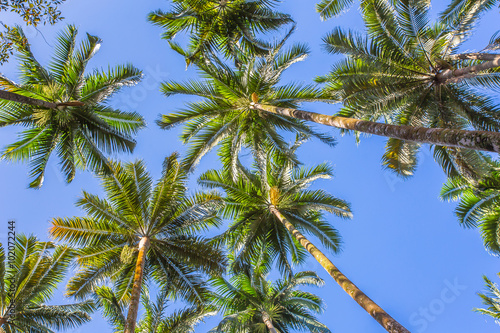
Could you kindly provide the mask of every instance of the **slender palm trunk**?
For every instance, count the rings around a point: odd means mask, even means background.
[[[268,314],[264,311],[262,311],[263,322],[264,322],[270,333],[278,333],[274,326],[273,327],[272,321]]]
[[[500,57],[491,57],[492,60],[486,61],[482,63],[475,65],[457,69],[453,70],[452,69],[448,69],[436,75],[436,80],[438,84],[446,84],[452,82],[457,82],[463,79],[468,78],[474,77],[478,72],[500,67]]]
[[[0,99],[2,99],[29,105],[42,107],[45,108],[52,109],[57,107],[56,103],[49,102],[42,100],[36,99],[21,95],[11,92],[3,90],[0,90]]]
[[[146,259],[147,252],[150,246],[150,242],[149,237],[144,237],[140,240],[139,247],[139,251],[135,270],[133,286],[132,288],[130,304],[126,320],[126,323],[124,333],[134,333],[137,319],[138,312],[140,301],[141,290]]]
[[[288,230],[300,243],[322,266],[345,291],[382,326],[390,333],[411,333],[394,319],[366,295],[337,268],[325,255],[308,240],[273,206],[271,206],[270,209],[271,213],[277,217],[284,225]]]
[[[454,129],[432,128],[417,127],[400,125],[395,125],[335,116],[330,116],[312,112],[294,109],[252,103],[252,108],[258,110],[290,117],[314,122],[338,128],[357,131],[371,134],[414,142],[431,144],[443,146],[454,147],[493,152],[500,152],[500,133],[485,131],[473,131]]]

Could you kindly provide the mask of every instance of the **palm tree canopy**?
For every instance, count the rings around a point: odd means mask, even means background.
[[[27,236],[23,234],[17,234],[14,244],[14,249],[9,252],[7,258],[4,247],[0,245],[0,289],[1,299],[0,304],[2,332],[30,332],[51,333],[55,330],[62,330],[75,328],[91,320],[89,315],[94,311],[95,307],[91,301],[60,305],[47,305],[58,285],[62,282],[74,256],[74,252],[66,246],[56,246],[51,242],[41,242],[34,236]]]
[[[186,171],[179,165],[177,153],[165,158],[162,175],[153,187],[153,182],[142,161],[138,161],[125,164],[113,163],[113,175],[101,175],[102,186],[106,194],[106,199],[83,191],[83,197],[78,200],[77,205],[83,208],[88,215],[84,217],[60,218],[53,219],[51,233],[55,239],[62,240],[78,248],[78,261],[81,270],[68,282],[68,294],[82,299],[103,281],[109,279],[113,282],[120,302],[129,302],[140,241],[146,238],[150,241],[150,247],[146,254],[145,274],[144,278],[146,282],[151,277],[162,286],[167,284],[171,285],[172,296],[179,296],[191,302],[202,302],[206,290],[204,286],[202,273],[221,273],[224,269],[225,260],[221,250],[196,234],[210,227],[220,225],[215,213],[223,201],[216,193],[197,193],[193,196],[188,196],[186,185],[187,180]]]
[[[497,323],[500,319],[500,290],[497,284],[492,281],[485,276],[483,276],[486,286],[486,293],[478,293],[483,302],[483,304],[487,306],[487,308],[476,308],[473,310],[482,314],[488,315],[495,319]]]
[[[272,260],[277,259],[280,270],[290,272],[292,271],[289,255],[294,263],[302,263],[305,259],[305,250],[278,219],[270,212],[270,205],[274,206],[302,232],[316,236],[326,248],[334,252],[338,252],[341,241],[337,230],[324,220],[322,210],[344,218],[352,217],[349,204],[321,190],[310,190],[306,189],[317,179],[328,179],[332,177],[332,169],[325,163],[312,168],[299,167],[285,156],[259,150],[254,170],[249,170],[238,163],[239,172],[235,175],[225,169],[221,171],[211,170],[200,176],[199,183],[205,187],[223,189],[226,193],[225,204],[222,215],[233,221],[228,230],[216,238],[221,242],[226,243],[234,255],[234,269],[239,270],[253,258],[261,256],[267,250]]]
[[[307,271],[296,273],[285,279],[279,280],[273,283],[267,280],[261,269],[252,269],[248,274],[242,273],[235,275],[228,281],[221,277],[212,280],[213,285],[216,289],[211,298],[214,305],[223,313],[224,317],[217,327],[211,330],[210,333],[224,332],[229,333],[268,332],[264,320],[264,316],[270,318],[274,327],[281,333],[288,333],[294,331],[302,331],[318,333],[327,333],[331,332],[326,326],[315,319],[314,313],[321,313],[323,309],[323,303],[321,298],[312,293],[299,290],[299,286],[322,286],[324,282],[315,272]]]
[[[225,149],[230,151],[231,164],[235,163],[239,150],[243,147],[254,148],[262,144],[267,144],[279,151],[286,151],[289,145],[278,131],[282,130],[307,136],[314,136],[331,145],[335,143],[332,137],[315,131],[303,121],[278,115],[253,110],[250,105],[255,98],[259,98],[261,104],[266,104],[287,107],[296,107],[300,102],[324,100],[321,91],[311,85],[292,84],[278,85],[283,72],[293,64],[304,59],[309,52],[305,45],[296,45],[287,50],[281,50],[285,39],[267,55],[262,57],[246,57],[240,68],[235,70],[219,61],[210,63],[198,63],[200,73],[205,80],[195,80],[184,83],[166,82],[162,84],[162,90],[165,95],[184,94],[202,97],[202,101],[189,103],[186,109],[173,113],[163,115],[158,122],[159,126],[165,129],[186,122],[181,138],[184,143],[190,143],[191,147],[185,161],[187,165],[193,166],[209,151],[220,144]]]
[[[495,161],[489,161],[491,168],[487,174],[479,181],[472,182],[460,177],[449,178],[441,190],[441,199],[447,200],[460,201],[455,211],[455,213],[461,225],[468,228],[480,227],[481,231],[486,248],[496,254],[500,254],[500,210],[498,206],[500,202],[500,163]]]
[[[58,37],[54,56],[46,69],[34,57],[27,39],[20,27],[12,30],[9,38],[15,46],[19,57],[21,78],[19,85],[0,74],[0,89],[26,96],[55,103],[70,103],[76,101],[83,102],[76,105],[62,106],[52,110],[4,100],[0,100],[0,126],[19,125],[27,128],[19,134],[19,140],[7,146],[2,152],[2,159],[29,161],[31,167],[32,187],[38,187],[42,185],[45,170],[51,153],[56,153],[60,160],[61,169],[68,182],[72,181],[78,168],[88,168],[97,172],[110,171],[105,154],[116,152],[131,152],[136,145],[131,136],[145,124],[143,118],[137,113],[120,111],[106,105],[108,98],[125,87],[137,84],[142,76],[142,72],[131,65],[118,66],[104,70],[95,70],[89,73],[86,69],[88,63],[98,50],[102,41],[96,36],[87,35],[81,43],[77,45],[77,29],[73,26],[69,26]]]
[[[491,58],[500,57],[490,53],[485,59],[485,54],[458,54],[459,48],[470,35],[482,12],[491,6],[492,1],[469,2],[460,6],[465,1],[454,1],[437,22],[430,24],[429,19],[430,0],[407,0],[395,1],[372,0],[362,1],[361,8],[367,31],[366,35],[337,28],[324,38],[327,50],[332,53],[341,53],[347,55],[346,59],[334,65],[331,73],[316,80],[328,83],[324,90],[331,96],[343,101],[344,107],[337,115],[373,121],[381,120],[392,124],[436,128],[471,129],[489,131],[500,131],[500,106],[484,92],[484,88],[495,89],[500,88],[498,77],[500,69]],[[383,157],[383,165],[402,176],[411,176],[415,169],[420,145],[395,139],[388,139],[387,150]],[[434,157],[450,175],[473,173],[476,165],[482,158],[481,153],[464,151],[459,149],[434,146]]]
[[[196,306],[188,307],[174,311],[171,315],[166,315],[165,311],[168,306],[168,291],[162,290],[158,295],[156,301],[153,303],[148,293],[142,294],[142,304],[144,308],[144,315],[139,321],[136,330],[137,333],[190,333],[194,332],[194,327],[206,317],[215,314],[209,307]],[[104,316],[113,327],[116,333],[123,332],[125,324],[125,318],[124,311],[127,304],[120,303],[117,297],[111,288],[103,286],[97,288],[94,296],[96,303],[102,310]]]
[[[260,41],[256,38],[256,34],[276,30],[283,25],[293,22],[289,15],[273,11],[272,7],[277,4],[278,0],[173,0],[173,7],[171,11],[165,12],[160,10],[150,13],[149,20],[155,24],[165,29],[163,37],[171,41],[177,33],[185,31],[190,33],[189,59],[199,58],[200,55],[211,56],[220,50],[227,57],[243,52],[254,54],[266,52],[269,47],[268,43]]]

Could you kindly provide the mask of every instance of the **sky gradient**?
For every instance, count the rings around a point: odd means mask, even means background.
[[[424,147],[419,157],[419,167],[414,177],[403,181],[382,168],[380,160],[384,150],[385,140],[377,137],[362,137],[359,146],[351,136],[341,136],[338,130],[318,126],[322,131],[330,133],[339,141],[333,149],[314,139],[302,146],[298,154],[300,160],[308,167],[328,160],[334,166],[334,180],[316,182],[315,186],[351,203],[355,218],[349,221],[328,216],[328,220],[340,231],[344,243],[342,253],[329,257],[355,284],[411,332],[496,332],[500,329],[491,318],[473,312],[471,308],[481,306],[480,298],[475,294],[483,289],[483,274],[497,281],[498,259],[485,252],[478,230],[461,229],[453,213],[455,203],[442,202],[437,196],[446,177],[433,160],[428,147]],[[118,156],[122,160],[144,159],[154,179],[159,177],[163,158],[176,150],[183,154],[187,149],[178,141],[179,127],[169,131],[159,129],[155,122],[160,114],[179,110],[186,101],[193,100],[184,96],[164,97],[158,90],[161,81],[168,79],[182,81],[198,76],[193,65],[186,70],[184,59],[169,49],[168,43],[160,38],[161,30],[146,21],[147,13],[157,9],[168,9],[168,1],[68,0],[61,8],[66,19],[54,26],[40,27],[41,34],[32,28],[24,30],[33,45],[33,53],[43,65],[49,61],[56,33],[69,23],[76,24],[81,34],[88,33],[99,36],[103,41],[100,51],[88,65],[88,69],[131,63],[144,71],[145,77],[139,85],[126,89],[114,98],[111,104],[125,111],[137,111],[145,117],[148,127],[138,134],[135,154]],[[16,232],[35,233],[41,240],[47,240],[50,220],[55,217],[80,216],[84,213],[73,205],[83,190],[102,195],[98,180],[88,172],[79,172],[72,184],[66,184],[58,168],[57,159],[53,158],[49,164],[43,187],[39,190],[28,189],[28,168],[25,164],[0,161],[0,242],[6,243],[7,221],[14,218],[17,225]],[[338,25],[363,30],[357,6],[339,18],[323,22],[314,8],[314,2],[287,0],[278,9],[291,15],[297,21],[297,28],[288,45],[294,42],[305,42],[312,48],[310,57],[286,70],[282,81],[311,83],[314,77],[327,73],[331,65],[341,57],[327,54],[322,48],[322,37]],[[386,332],[339,287],[311,257],[299,270],[316,270],[327,284],[313,291],[325,300],[327,307],[319,319],[335,333]],[[482,49],[498,26],[498,8],[484,17],[477,31],[462,51]],[[219,167],[216,154],[212,152],[203,159],[190,181],[190,190],[196,190],[196,176],[206,170]],[[97,312],[95,320],[73,332],[113,332]],[[306,104],[303,109],[328,114],[338,111],[338,105]],[[4,145],[12,142],[20,128],[8,127],[0,129],[0,142]],[[16,62],[14,58],[0,68],[0,72],[13,80],[17,80]],[[196,332],[206,332],[217,324],[218,316],[197,327]],[[13,15],[1,13],[1,20],[7,23],[20,22]],[[63,287],[54,298],[55,303],[63,302]],[[449,1],[434,1],[433,6],[441,6]],[[443,7],[433,7],[434,14]]]

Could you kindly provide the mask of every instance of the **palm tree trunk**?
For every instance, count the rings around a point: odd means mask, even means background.
[[[141,290],[145,264],[146,260],[146,256],[150,246],[150,242],[149,237],[143,237],[140,241],[139,246],[139,250],[134,277],[133,287],[132,288],[130,304],[127,316],[125,328],[124,333],[134,333],[137,319],[138,312],[140,301]]]
[[[485,53],[479,52],[476,52],[472,53],[463,53],[459,54],[451,55],[445,58],[447,60],[481,60],[490,61],[500,59],[500,54]]]
[[[500,57],[496,57],[489,61],[484,62],[476,65],[466,67],[453,70],[452,69],[448,69],[441,72],[436,75],[436,80],[438,84],[446,84],[450,82],[457,82],[463,79],[473,77],[479,72],[482,71],[495,68],[500,66]]]
[[[290,117],[314,122],[338,128],[357,131],[370,134],[421,143],[431,144],[450,147],[454,147],[494,152],[500,152],[500,133],[485,131],[472,131],[456,129],[431,128],[417,127],[401,125],[394,125],[337,116],[330,116],[312,112],[294,109],[265,105],[252,102],[252,108],[258,110]]]
[[[21,95],[11,92],[3,90],[0,90],[0,99],[2,99],[29,105],[42,107],[44,108],[53,109],[57,107],[56,103],[49,102],[42,100],[36,99]]]
[[[274,326],[273,327],[272,321],[268,314],[264,311],[262,311],[263,322],[264,322],[270,333],[278,333]]]
[[[411,333],[394,319],[366,295],[353,283],[317,248],[298,231],[274,206],[270,206],[271,213],[277,217],[284,225],[288,230],[300,243],[322,266],[345,291],[382,326],[390,333]]]

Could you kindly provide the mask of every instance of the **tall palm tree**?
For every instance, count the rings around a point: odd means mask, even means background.
[[[458,218],[460,224],[467,228],[480,228],[485,246],[487,250],[500,255],[500,211],[499,207],[500,199],[500,163],[495,161],[489,161],[490,165],[490,171],[479,180],[473,181],[459,177],[449,178],[441,190],[441,199],[446,200],[460,201],[454,213]]]
[[[71,329],[90,321],[90,314],[94,311],[95,307],[91,300],[73,304],[55,305],[46,304],[50,299],[57,288],[58,284],[62,282],[75,253],[66,246],[56,246],[51,242],[41,242],[34,236],[27,236],[23,234],[16,234],[14,244],[9,246],[7,257],[4,246],[0,246],[0,292],[1,296],[0,305],[0,331],[13,333],[30,332],[51,333],[55,330],[62,330]]]
[[[186,31],[190,33],[189,55],[187,57],[188,64],[201,56],[211,56],[220,51],[227,57],[236,55],[242,52],[257,54],[265,52],[269,49],[268,43],[262,42],[256,37],[256,33],[265,33],[277,29],[283,25],[294,22],[289,15],[273,11],[272,8],[280,1],[274,0],[173,0],[173,7],[171,11],[167,12],[159,10],[149,14],[149,21],[165,29],[163,37],[170,41],[180,32]],[[176,44],[171,43],[175,48]]]
[[[322,210],[343,218],[351,217],[350,207],[345,201],[334,197],[322,190],[306,190],[314,180],[331,178],[332,170],[328,165],[322,164],[310,169],[297,167],[293,161],[282,155],[263,153],[256,153],[256,171],[250,171],[238,163],[239,172],[237,178],[226,169],[222,171],[211,170],[200,176],[199,183],[209,188],[221,188],[226,192],[225,205],[222,216],[234,220],[227,231],[218,237],[219,241],[226,243],[234,255],[234,269],[240,269],[264,252],[269,251],[272,260],[277,259],[279,268],[283,271],[291,272],[291,265],[288,259],[289,254],[294,262],[303,262],[305,251],[310,253],[346,292],[384,327],[390,332],[409,332],[353,284],[316,246],[302,234],[306,233],[315,236],[326,249],[334,252],[339,249],[340,237],[335,229],[323,219]]]
[[[459,48],[472,33],[480,13],[492,5],[493,1],[455,1],[434,25],[429,22],[430,0],[387,1],[383,0],[366,0],[360,4],[368,35],[337,28],[324,39],[328,52],[346,54],[347,58],[334,65],[332,73],[318,79],[319,82],[327,82],[326,93],[339,98],[345,106],[337,115],[371,121],[382,120],[391,125],[430,128],[446,128],[440,135],[454,137],[454,131],[476,129],[492,139],[487,145],[497,142],[500,129],[500,109],[495,99],[482,92],[488,88],[495,89],[499,87],[500,55],[481,52],[477,53],[459,53]],[[458,173],[473,175],[476,163],[481,164],[482,157],[480,153],[467,151],[460,148],[476,149],[480,137],[470,137],[472,145],[460,145],[465,139],[456,137],[450,144],[428,141],[432,144],[435,158],[446,170]],[[420,145],[400,137],[393,136],[387,143],[387,151],[383,157],[383,165],[403,176],[411,176],[415,169]],[[499,152],[498,148],[483,147],[479,149]]]
[[[127,301],[129,305],[125,328],[126,333],[134,332],[140,300],[141,291],[150,277],[162,286],[171,285],[170,293],[178,295],[190,302],[203,303],[206,291],[201,273],[219,273],[223,271],[225,262],[223,254],[207,240],[196,234],[220,223],[214,212],[221,203],[221,199],[216,193],[198,193],[191,197],[187,195],[186,172],[179,164],[177,154],[173,154],[165,159],[162,175],[155,186],[142,161],[138,161],[122,165],[117,163],[113,164],[113,175],[101,175],[102,185],[108,198],[102,198],[85,192],[76,204],[86,211],[87,217],[57,218],[53,219],[50,232],[55,239],[61,240],[79,248],[78,261],[82,269],[67,283],[68,294],[77,298],[82,298],[88,295],[104,280],[110,279],[114,284],[120,301]]]
[[[288,144],[278,131],[283,130],[307,136],[316,136],[328,144],[334,145],[333,137],[315,131],[302,121],[254,110],[250,104],[253,94],[257,93],[265,98],[271,104],[284,107],[295,107],[301,102],[321,99],[321,92],[312,85],[290,84],[278,86],[283,71],[293,64],[306,58],[308,51],[306,46],[298,44],[287,50],[281,50],[286,38],[266,56],[261,58],[247,57],[239,69],[235,70],[221,62],[197,63],[204,80],[189,81],[184,83],[172,82],[164,82],[161,89],[165,95],[184,94],[202,97],[204,100],[188,104],[187,109],[164,115],[158,122],[159,126],[166,129],[182,123],[186,123],[181,139],[185,143],[192,144],[185,161],[187,165],[195,165],[203,155],[218,145],[231,151],[231,163],[234,164],[239,150],[243,147],[253,148],[266,142],[279,151],[288,151]]]
[[[20,26],[13,30],[9,37],[19,54],[21,76],[18,84],[0,75],[0,98],[8,98],[0,101],[0,126],[19,125],[27,128],[21,132],[18,141],[7,146],[2,153],[2,159],[29,161],[31,167],[32,187],[41,187],[45,171],[50,156],[55,152],[60,159],[61,170],[66,177],[67,182],[72,182],[77,169],[88,169],[98,172],[111,172],[104,153],[131,152],[136,145],[131,136],[145,124],[143,118],[137,113],[116,110],[106,105],[107,99],[126,86],[130,86],[138,83],[142,75],[140,71],[131,65],[119,66],[105,70],[86,71],[86,66],[102,44],[98,37],[87,35],[78,47],[76,41],[77,29],[73,26],[69,26],[58,37],[54,56],[46,69],[34,57],[27,39]]]
[[[323,303],[321,298],[312,293],[299,290],[299,286],[322,286],[324,282],[315,272],[309,271],[300,272],[275,282],[267,281],[265,276],[259,269],[251,270],[249,274],[241,273],[234,275],[229,281],[221,277],[213,279],[212,283],[216,290],[212,295],[212,302],[223,314],[224,318],[216,328],[212,329],[210,333],[239,333],[256,332],[287,333],[291,331],[306,331],[316,333],[331,333],[329,329],[315,318],[314,313],[320,313],[323,309]]]
[[[168,306],[168,291],[163,290],[159,294],[154,304],[146,293],[142,295],[141,300],[145,311],[142,317],[137,324],[136,333],[194,333],[194,327],[206,317],[215,314],[209,307],[195,306],[174,311],[171,315],[166,315],[165,311]],[[126,320],[124,313],[125,305],[119,301],[112,289],[108,287],[103,286],[96,289],[95,297],[97,305],[102,308],[103,314],[114,329],[116,333],[124,331]]]
[[[487,308],[476,308],[473,310],[482,314],[488,315],[495,319],[496,322],[499,323],[500,317],[500,290],[497,284],[493,282],[485,276],[483,276],[484,282],[485,280],[487,290],[484,294],[482,293],[479,294],[483,301],[483,304],[487,306]]]

